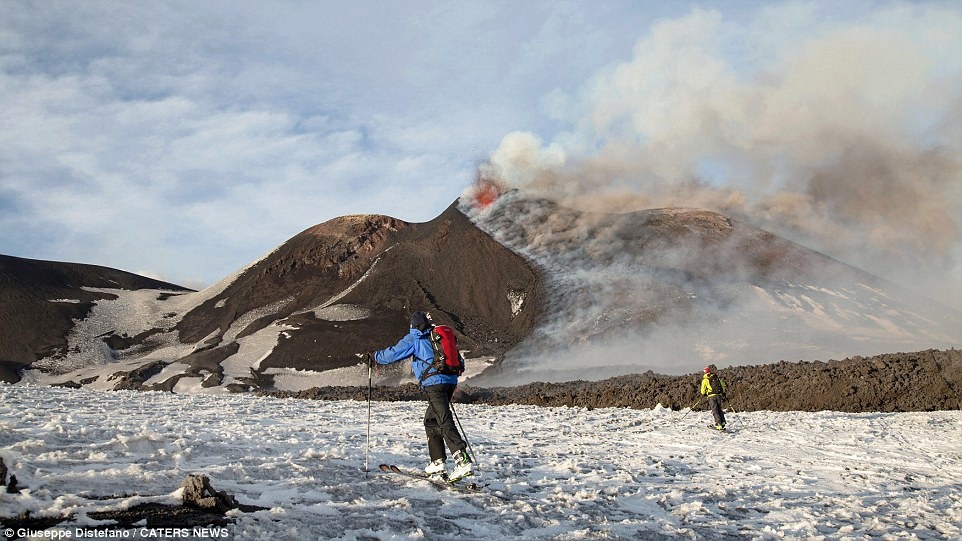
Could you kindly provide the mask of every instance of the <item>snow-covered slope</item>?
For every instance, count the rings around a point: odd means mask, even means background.
[[[94,511],[128,508],[143,502],[179,503],[179,485],[187,474],[206,473],[215,489],[228,491],[242,503],[267,509],[249,513],[231,511],[229,533],[235,539],[780,539],[954,539],[962,536],[962,412],[871,414],[754,412],[730,414],[730,433],[707,430],[708,413],[687,411],[516,407],[456,406],[477,459],[481,482],[509,499],[440,489],[429,483],[376,472],[364,474],[367,406],[364,402],[322,402],[260,398],[248,395],[214,396],[129,392],[106,393],[27,386],[0,385],[0,454],[27,491],[0,495],[0,517],[12,517],[28,509],[32,516],[72,516],[46,534],[103,527],[119,536],[124,533],[89,516]],[[391,462],[418,468],[425,462],[422,403],[373,403],[369,463]],[[143,524],[127,531],[128,537],[159,535]]]
[[[45,359],[34,364],[34,369],[24,371],[23,384],[62,385],[68,382],[84,382],[84,387],[99,390],[111,390],[118,384],[120,375],[154,362],[166,363],[165,367],[144,382],[145,386],[157,385],[176,377],[175,392],[217,394],[226,393],[231,385],[244,384],[254,371],[261,370],[260,361],[269,355],[292,326],[281,324],[270,325],[252,334],[237,339],[238,332],[252,320],[277,314],[279,303],[264,307],[238,319],[234,331],[228,330],[226,334],[239,343],[238,351],[221,362],[225,376],[219,385],[202,386],[209,372],[193,370],[189,364],[175,361],[198,350],[204,343],[186,344],[180,342],[175,328],[183,315],[222,292],[236,275],[200,292],[184,293],[145,289],[133,291],[118,289],[97,289],[112,298],[97,301],[87,317],[78,321],[68,337],[68,355]],[[325,385],[367,385],[367,370],[362,365],[321,371],[287,368],[267,368],[262,370],[273,377],[273,387],[278,390],[297,391]],[[152,347],[148,350],[114,351],[97,338],[107,333],[131,336],[150,331],[161,331],[152,336]],[[366,317],[365,308],[352,305],[325,303],[315,316],[320,319],[335,321]],[[493,359],[481,357],[468,361],[462,381],[466,381],[480,373],[489,366]],[[399,381],[415,381],[413,376]]]

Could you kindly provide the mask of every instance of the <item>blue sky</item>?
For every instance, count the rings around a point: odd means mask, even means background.
[[[670,136],[690,141],[692,132],[650,129],[639,122],[675,122],[635,106],[662,98],[649,87],[664,85],[672,93],[676,63],[707,61],[686,82],[708,74],[707,83],[745,78],[763,82],[772,66],[784,65],[794,44],[845,27],[847,34],[906,27],[917,34],[937,20],[935,34],[917,43],[922,57],[934,59],[921,80],[958,83],[958,8],[949,3],[799,2],[792,3],[617,1],[595,2],[27,2],[0,0],[0,222],[0,254],[97,264],[140,273],[196,288],[206,286],[241,268],[309,226],[346,214],[381,213],[416,222],[430,220],[453,202],[472,181],[477,164],[505,147],[512,134],[526,134],[540,153],[556,148],[567,160],[611,152],[613,138],[641,145]],[[708,137],[693,165],[709,184],[723,184],[746,163],[781,160],[784,148],[751,160],[718,155],[723,145]],[[929,109],[918,105],[932,98],[914,87],[878,97],[885,109],[905,107],[924,129],[946,116],[956,93]],[[945,273],[960,270],[957,231],[943,251]],[[955,119],[929,137],[928,147],[938,147],[959,131]],[[662,182],[674,182],[664,160],[648,166]],[[671,55],[655,62],[648,51],[667,43]],[[696,55],[687,58],[684,38],[696,41]],[[810,227],[806,238],[817,244],[819,233]]]

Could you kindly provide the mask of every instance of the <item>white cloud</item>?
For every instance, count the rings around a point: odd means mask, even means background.
[[[484,89],[498,84],[493,77],[479,82],[457,43],[460,29],[444,24],[454,19],[482,33],[476,23],[493,15],[472,11],[405,12],[400,6],[386,5],[379,15],[352,6],[305,6],[229,4],[140,6],[93,4],[63,10],[17,5],[1,25],[0,100],[6,129],[0,136],[0,202],[5,211],[0,224],[7,234],[1,252],[24,256],[99,263],[122,268],[149,269],[172,280],[201,275],[213,282],[308,226],[345,213],[382,212],[413,221],[430,219],[451,202],[470,179],[468,167],[506,129],[497,123],[514,121],[510,106],[485,114],[506,97]],[[499,69],[509,57],[489,58],[488,69]],[[489,96],[481,106],[463,104],[472,96]],[[494,39],[507,52],[512,40]],[[431,184],[429,195],[416,187]]]

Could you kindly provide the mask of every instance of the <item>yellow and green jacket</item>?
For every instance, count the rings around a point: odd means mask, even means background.
[[[701,383],[700,394],[710,397],[725,394],[726,386],[724,382],[719,378],[717,378],[719,389],[713,388],[709,378],[710,374],[705,373]]]

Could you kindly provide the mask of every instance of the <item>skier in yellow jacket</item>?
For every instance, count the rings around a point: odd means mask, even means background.
[[[722,380],[718,377],[715,365],[710,365],[705,367],[700,389],[700,393],[708,398],[708,402],[714,418],[714,428],[718,430],[724,430],[726,426],[726,421],[722,407],[722,403],[726,398],[725,394],[726,386]]]

